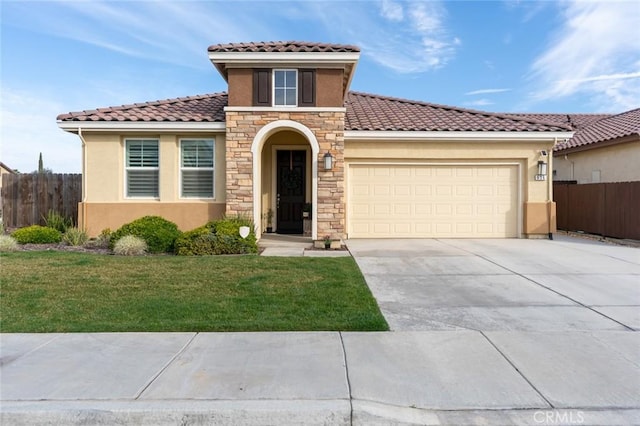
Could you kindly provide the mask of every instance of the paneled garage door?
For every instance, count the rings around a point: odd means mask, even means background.
[[[518,204],[518,167],[513,165],[379,165],[350,164],[348,187],[348,238],[406,238],[427,237],[432,238],[463,237],[488,238],[517,236]]]

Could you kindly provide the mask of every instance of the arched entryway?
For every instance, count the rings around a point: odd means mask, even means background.
[[[278,120],[265,125],[256,135],[252,144],[253,166],[253,210],[258,236],[270,225],[276,232],[289,233],[297,233],[303,231],[301,207],[311,203],[311,238],[317,240],[317,186],[319,146],[314,134],[309,128],[297,122],[289,120]]]

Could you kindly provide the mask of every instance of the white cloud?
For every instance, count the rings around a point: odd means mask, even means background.
[[[638,59],[640,55],[640,37],[633,37],[633,29],[640,28],[640,15],[636,2],[589,2],[573,1],[568,3],[562,3],[563,11],[563,23],[549,42],[546,51],[532,63],[530,77],[535,87],[533,101],[537,102],[579,95],[586,95],[592,105],[592,109],[601,110],[624,110],[639,106],[640,95],[637,72],[640,67]]]
[[[37,170],[39,153],[42,152],[45,167],[61,173],[80,172],[81,168],[81,147],[78,137],[62,131],[57,126],[55,117],[65,109],[58,102],[44,98],[42,94],[34,94],[8,89],[4,86],[1,94],[2,104],[0,108],[2,120],[0,137],[2,141],[0,149],[0,160],[12,168],[17,169],[21,172],[29,172]]]
[[[621,73],[606,75],[602,75],[596,76],[577,79],[568,79],[561,82],[565,83],[573,83],[571,82],[580,83],[609,80],[622,80],[627,79],[640,78],[640,72],[632,72],[630,73]]]
[[[486,94],[490,94],[501,93],[511,91],[511,89],[507,88],[502,88],[498,89],[483,89],[472,91],[465,93],[465,95],[473,95]]]
[[[471,106],[484,106],[493,105],[494,103],[495,102],[488,100],[490,99],[486,99],[482,98],[484,99],[480,99],[473,101],[465,102],[464,105]]]
[[[404,17],[403,9],[401,4],[394,2],[390,0],[382,0],[382,6],[381,15],[385,18],[391,21],[398,22],[402,21]]]
[[[201,60],[206,54],[206,47],[217,42],[242,41],[252,39],[256,33],[271,34],[268,23],[257,14],[239,13],[238,8],[250,6],[240,2],[235,10],[219,2],[212,6],[206,2],[185,2],[145,1],[115,2],[102,0],[82,1],[61,0],[38,3],[37,8],[27,2],[10,4],[17,19],[10,24],[31,30],[92,45],[129,56],[147,59],[196,68],[208,65]]]
[[[399,73],[419,73],[443,67],[453,58],[456,52],[456,47],[462,43],[460,39],[451,35],[446,23],[447,13],[443,3],[436,1],[422,2],[418,1],[402,2],[381,1],[376,3],[377,8],[372,7],[372,3],[363,1],[352,2],[332,2],[329,8],[325,2],[299,2],[298,7],[307,11],[307,17],[322,24],[325,30],[335,40],[345,40],[362,48],[362,55],[389,69]]]

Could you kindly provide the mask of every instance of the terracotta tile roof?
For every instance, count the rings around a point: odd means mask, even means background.
[[[61,121],[125,121],[136,122],[140,121],[147,122],[225,122],[224,108],[227,104],[227,93],[221,93],[204,95],[184,97],[164,100],[90,110],[59,115],[57,119]]]
[[[604,142],[608,142],[616,139],[634,136],[640,139],[640,107],[623,113],[606,117],[596,121],[591,124],[579,129],[570,140],[555,147],[556,152],[589,145],[593,145]]]
[[[355,92],[349,92],[346,103],[347,110],[345,130],[396,131],[569,131],[570,129],[566,124],[550,123],[528,118],[511,117],[503,114],[499,114],[408,100]]]
[[[530,119],[551,123],[567,125],[574,129],[578,129],[604,118],[611,116],[611,114],[583,114],[581,113],[577,114],[571,113],[567,114],[563,113],[505,113],[502,115],[505,115],[517,118]]]
[[[259,42],[239,43],[219,44],[213,45],[208,48],[208,52],[266,52],[270,53],[277,52],[319,52],[323,53],[328,52],[361,52],[357,46],[335,44],[319,43],[296,41],[273,41],[271,42]]]
[[[355,92],[350,92],[345,103],[347,111],[346,115],[345,130],[425,131],[565,131],[570,130],[569,126],[519,118],[479,111]],[[225,122],[224,108],[227,104],[227,93],[214,94],[179,98],[78,112],[58,115],[58,121],[126,121],[165,122],[169,121],[182,122]]]

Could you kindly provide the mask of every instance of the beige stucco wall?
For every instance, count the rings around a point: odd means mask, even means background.
[[[160,215],[176,222],[181,229],[188,230],[220,216],[225,207],[225,184],[226,176],[225,153],[225,134],[215,133],[179,134],[140,134],[133,133],[124,135],[109,133],[85,133],[83,135],[86,144],[83,151],[85,157],[83,187],[84,198],[79,213],[79,223],[84,225],[91,236],[95,236],[104,228],[116,229],[123,224],[145,215]],[[214,199],[180,198],[180,162],[179,143],[182,138],[214,138],[215,144]],[[125,190],[125,142],[126,138],[159,138],[159,199],[127,198]]]
[[[447,163],[452,164],[470,162],[490,164],[503,163],[514,163],[520,165],[520,193],[522,220],[522,231],[525,236],[534,237],[555,231],[555,205],[552,201],[550,180],[536,181],[534,177],[537,173],[541,150],[550,151],[554,141],[544,142],[522,142],[516,141],[482,142],[429,141],[423,142],[371,141],[361,141],[345,140],[345,160],[346,164],[360,162],[379,162]],[[547,162],[550,157],[544,157]]]
[[[596,178],[599,170],[600,182],[604,183],[613,182],[640,181],[640,141],[631,142],[594,149],[566,154],[559,153],[554,156],[554,162],[555,180],[576,180],[579,184],[590,183],[598,183]]]

